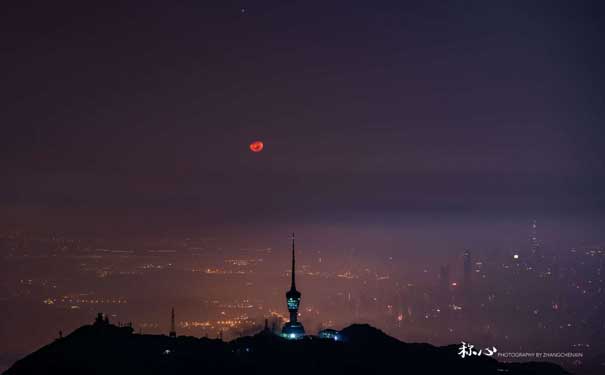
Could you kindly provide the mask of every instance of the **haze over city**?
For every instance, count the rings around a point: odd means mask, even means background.
[[[602,358],[605,335],[603,287],[605,208],[604,96],[603,7],[599,1],[499,2],[360,2],[209,1],[88,3],[31,1],[3,5],[0,14],[1,41],[0,234],[0,372],[29,353],[104,313],[114,322],[131,323],[135,332],[168,334],[173,307],[177,334],[232,339],[262,330],[265,318],[278,331],[289,320],[284,294],[290,286],[290,233],[297,232],[296,288],[303,294],[298,315],[310,335],[324,328],[340,329],[351,323],[368,323],[401,340],[446,345],[468,341],[506,351],[583,352],[583,360],[559,360],[566,369],[580,373],[591,358]]]

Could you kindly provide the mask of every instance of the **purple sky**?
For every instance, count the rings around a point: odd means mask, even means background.
[[[446,1],[411,4],[399,2],[282,2],[180,1],[169,6],[162,2],[92,5],[81,2],[19,2],[4,6],[1,15],[0,103],[2,184],[0,190],[1,225],[27,230],[144,232],[158,230],[197,230],[207,225],[227,232],[232,225],[285,226],[357,224],[393,228],[406,221],[429,232],[463,221],[458,233],[465,237],[477,236],[477,222],[517,220],[524,225],[533,217],[559,224],[573,222],[578,232],[598,233],[591,227],[605,218],[605,183],[603,141],[604,18],[601,2],[468,2],[458,5]],[[247,145],[256,138],[266,142],[262,154],[251,154]]]

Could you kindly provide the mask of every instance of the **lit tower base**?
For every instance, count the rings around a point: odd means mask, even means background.
[[[282,336],[287,339],[302,339],[305,335],[305,331],[303,325],[298,320],[298,313],[301,297],[301,293],[296,290],[295,281],[295,237],[293,232],[292,237],[292,259],[291,282],[291,289],[286,293],[287,305],[290,317],[290,321],[283,326],[282,331]]]

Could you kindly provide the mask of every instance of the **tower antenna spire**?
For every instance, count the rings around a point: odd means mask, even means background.
[[[292,290],[296,290],[295,279],[295,233],[293,232],[291,237],[292,241],[292,261],[291,280],[291,288]]]

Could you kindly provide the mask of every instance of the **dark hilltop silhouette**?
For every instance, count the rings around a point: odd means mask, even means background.
[[[502,374],[512,375],[527,374],[568,374],[560,366],[543,362],[521,363],[502,363],[490,357],[480,356],[461,358],[458,354],[459,345],[436,347],[428,344],[406,343],[389,336],[377,329],[365,324],[354,324],[340,331],[338,340],[307,336],[299,340],[288,340],[272,333],[267,328],[254,336],[242,337],[229,342],[215,339],[180,336],[136,334],[130,326],[116,326],[104,319],[98,318],[94,324],[83,326],[16,362],[5,374],[10,375],[33,374],[206,374],[210,373],[231,374],[261,373],[266,374],[371,374],[382,373],[413,374]]]

